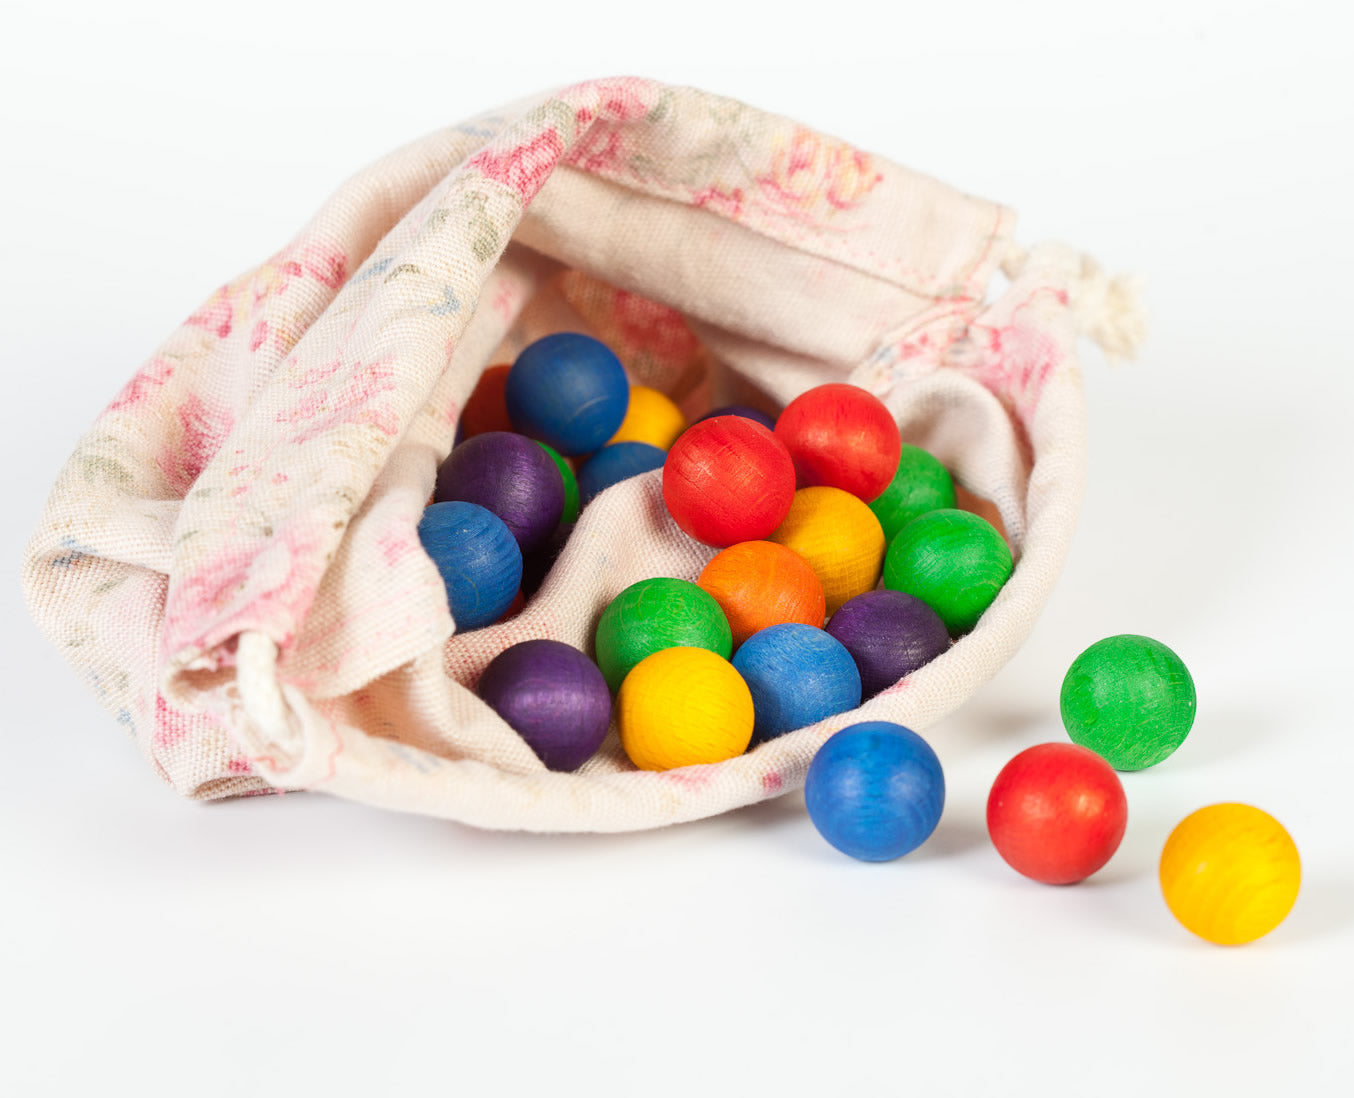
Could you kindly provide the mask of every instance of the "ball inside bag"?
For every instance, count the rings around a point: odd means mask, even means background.
[[[625,480],[663,467],[666,456],[664,451],[648,443],[628,441],[608,444],[591,456],[579,469],[577,479],[581,505],[585,506],[602,491]]]
[[[690,647],[706,649],[727,660],[732,651],[732,638],[729,624],[717,602],[697,585],[685,580],[668,577],[655,577],[638,581],[621,591],[607,606],[600,617],[594,634],[594,649],[598,665],[610,687],[617,690],[628,673],[641,661],[655,652],[671,647]]]
[[[1159,865],[1160,886],[1168,906],[1180,923],[1197,935],[1215,944],[1240,945],[1269,933],[1285,919],[1297,899],[1301,874],[1299,852],[1285,828],[1269,814],[1248,804],[1226,803],[1204,807],[1184,819],[1172,832],[1164,846]]]
[[[813,759],[806,776],[805,799],[810,818],[821,835],[837,849],[857,859],[876,862],[895,859],[918,847],[934,832],[943,811],[945,786],[941,765],[931,746],[914,731],[892,722],[872,721],[849,726],[830,737]]]
[[[622,746],[633,763],[643,770],[661,770],[720,762],[744,753],[752,738],[754,714],[752,699],[745,682],[725,659],[702,648],[674,647],[654,653],[637,664],[625,678],[617,697],[617,721]]]
[[[832,486],[847,491],[868,504],[884,491],[896,471],[902,445],[897,424],[885,405],[869,391],[848,383],[831,383],[811,388],[791,401],[777,419],[775,432],[790,452],[801,486]]]
[[[798,623],[783,623],[764,628],[746,641],[733,658],[733,667],[743,676],[753,696],[755,715],[754,739],[760,743],[860,705],[861,681],[855,662],[840,642],[820,628]]]
[[[496,622],[509,608],[521,584],[523,559],[519,545],[505,523],[486,508],[464,501],[433,503],[426,508],[418,527],[420,541],[442,576],[451,613],[458,632],[478,628]]]
[[[844,645],[856,663],[861,676],[862,698],[869,699],[948,650],[951,639],[944,623],[932,609],[919,599],[902,592],[880,589],[860,594],[843,605],[827,624],[827,631]]]
[[[848,600],[874,588],[879,580],[885,551],[883,532],[876,517],[860,499],[841,489],[821,486],[801,489],[794,493],[792,504],[782,523],[768,538],[798,553],[810,565],[822,584],[828,613],[833,614]]]
[[[565,503],[565,488],[561,473],[542,447],[524,435],[509,432],[491,431],[472,436],[456,446],[438,470],[434,500],[438,502],[463,501],[481,505],[503,519],[525,553],[543,543],[560,523]]]
[[[486,666],[477,686],[477,694],[521,736],[550,770],[573,771],[594,754],[608,733],[612,698],[599,668],[579,650],[556,640],[538,639],[521,642],[502,651]]]
[[[739,542],[766,539],[785,519],[795,495],[795,470],[785,445],[761,424],[741,416],[722,416],[693,424],[673,444],[663,468],[663,496],[670,515],[685,533],[706,545],[724,548]]]
[[[1013,558],[1009,547],[990,522],[973,513],[956,509],[942,509],[924,514],[905,525],[889,545],[883,568],[884,586],[892,590],[902,591],[921,599],[934,609],[954,636],[971,631],[1013,572]]]
[[[505,389],[506,407],[517,431],[547,443],[566,456],[590,453],[604,446],[624,421],[629,399],[629,387],[623,367],[616,355],[600,341],[579,333],[566,332],[549,335],[530,344],[519,354],[508,374]]]

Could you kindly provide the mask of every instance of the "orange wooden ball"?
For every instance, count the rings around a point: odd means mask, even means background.
[[[796,552],[809,564],[822,584],[828,613],[835,613],[846,601],[875,587],[881,575],[886,545],[882,528],[876,516],[859,498],[841,489],[825,486],[813,486],[796,491],[788,516],[769,539]]]
[[[505,388],[510,365],[505,364],[492,366],[485,370],[475,388],[466,402],[460,421],[462,437],[466,438],[493,431],[515,431],[506,411]]]
[[[796,553],[782,545],[767,541],[748,541],[733,545],[717,554],[700,573],[698,585],[716,600],[729,622],[735,647],[760,630],[776,624],[799,623],[821,628],[826,614],[826,601],[822,584],[810,565]]]

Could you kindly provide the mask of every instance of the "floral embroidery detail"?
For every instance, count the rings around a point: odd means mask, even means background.
[[[198,394],[190,394],[176,411],[182,433],[162,452],[157,464],[172,489],[182,498],[186,494],[218,449],[233,425],[233,417],[227,408],[208,406]]]
[[[734,220],[739,219],[743,213],[745,198],[742,188],[735,187],[728,190],[712,185],[694,193],[692,197],[694,205],[701,208],[706,208]]]
[[[540,133],[530,140],[503,153],[496,153],[492,148],[483,150],[468,161],[468,166],[476,169],[487,178],[508,187],[520,196],[524,205],[529,204],[549,176],[564,150],[564,142],[558,130],[552,128]]]
[[[292,444],[299,445],[342,425],[368,425],[387,436],[393,436],[399,432],[399,419],[394,409],[387,404],[377,404],[375,398],[397,388],[394,369],[391,365],[393,356],[367,364],[355,363],[347,372],[340,385],[320,388],[318,383],[339,371],[344,363],[337,359],[292,385],[310,390],[293,407],[276,415],[275,422],[306,425],[289,439]]]
[[[787,215],[812,219],[815,208],[825,202],[834,209],[851,209],[884,177],[873,166],[869,155],[844,144],[831,141],[803,127],[797,127],[788,142],[781,141],[774,150],[768,170],[757,178],[762,197],[774,208]]]
[[[193,718],[170,706],[161,695],[157,695],[152,743],[159,749],[170,747],[188,737],[192,730]]]
[[[151,392],[163,386],[174,373],[174,364],[166,359],[156,356],[128,382],[109,406],[109,411],[125,410],[136,406],[149,397]]]

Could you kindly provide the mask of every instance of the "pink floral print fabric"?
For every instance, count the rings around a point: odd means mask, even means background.
[[[795,788],[825,736],[856,719],[888,718],[924,729],[963,702],[1019,646],[1051,589],[1075,519],[1083,462],[1076,300],[1087,270],[1077,253],[1049,245],[1011,263],[1013,213],[827,135],[709,92],[627,77],[580,83],[427,135],[355,174],[278,254],[213,291],[116,394],[63,469],[25,558],[24,584],[34,617],[156,768],[182,794],[202,798],[305,788],[489,827],[620,831],[699,818]],[[977,629],[944,656],[854,712],[787,735],[727,763],[660,774],[634,771],[612,738],[578,774],[552,774],[472,692],[480,670],[508,644],[551,636],[587,649],[599,609],[626,584],[653,574],[694,578],[710,554],[670,523],[652,473],[609,489],[587,509],[549,581],[516,618],[460,635],[415,529],[478,373],[543,334],[564,328],[595,333],[616,347],[634,380],[666,390],[693,412],[727,399],[784,402],[814,383],[853,380],[884,398],[907,440],[928,446],[1000,511],[1019,561],[1015,576]],[[989,280],[1004,260],[1014,277],[1005,294],[988,301]]]

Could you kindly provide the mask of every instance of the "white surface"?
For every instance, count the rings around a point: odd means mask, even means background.
[[[1333,1094],[1348,1086],[1354,974],[1354,831],[1350,822],[1350,421],[1354,386],[1348,328],[1354,104],[1348,37],[1319,18],[1341,6],[1183,2],[1133,5],[1005,4],[780,7],[740,16],[733,5],[576,4],[533,19],[531,7],[384,3],[318,25],[302,14],[251,0],[226,6],[20,3],[3,16],[0,171],[6,227],[0,301],[6,394],[0,438],[13,498],[3,537],[6,737],[0,791],[0,1091],[7,1094],[548,1093]],[[636,836],[559,838],[488,834],[302,794],[203,806],[176,799],[31,625],[17,595],[18,556],[51,481],[81,432],[164,336],[220,283],[275,251],[347,174],[406,139],[547,85],[623,71],[696,84],[790,115],[1021,211],[1023,242],[1056,236],[1145,279],[1152,328],[1140,361],[1113,370],[1086,348],[1091,437],[1088,498],[1065,578],[1025,650],[958,715],[933,731],[950,787],[944,819],[929,845],[899,863],[863,866],[836,855],[813,833],[798,795],[701,824]],[[1068,662],[1095,638],[1131,630],[1175,646],[1196,676],[1200,715],[1189,741],[1157,770],[1126,776],[1131,822],[1118,857],[1088,884],[1055,890],[1017,878],[989,847],[982,822],[987,787],[1004,761],[1024,745],[1062,738],[1056,694]],[[1158,895],[1155,862],[1170,827],[1197,806],[1233,798],[1259,804],[1287,824],[1304,857],[1304,888],[1289,921],[1244,949],[1209,948],[1174,923]]]

